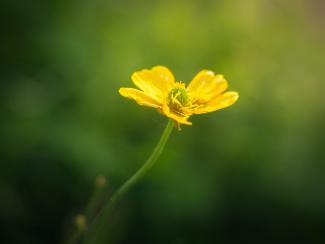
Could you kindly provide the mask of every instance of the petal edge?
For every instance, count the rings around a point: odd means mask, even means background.
[[[231,92],[226,92],[217,97],[213,99],[209,102],[196,109],[193,110],[193,113],[196,114],[202,114],[211,112],[228,107],[232,105],[238,100],[239,96],[240,95],[236,92]]]
[[[154,98],[140,90],[132,88],[123,88],[123,87],[119,89],[119,93],[124,97],[135,100],[139,105],[156,108],[160,108],[161,106],[161,104]]]

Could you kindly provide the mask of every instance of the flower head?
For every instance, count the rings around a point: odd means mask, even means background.
[[[229,106],[236,102],[239,96],[237,92],[226,92],[228,85],[222,74],[215,75],[214,72],[207,70],[202,70],[195,76],[187,87],[182,81],[176,81],[169,69],[163,66],[156,66],[151,69],[146,69],[133,73],[132,80],[139,89],[129,88],[120,88],[119,93],[123,96],[134,100],[140,105],[155,108],[166,116],[172,119],[178,124],[184,124],[191,125],[192,123],[188,120],[191,115],[196,114],[201,114],[215,111]]]

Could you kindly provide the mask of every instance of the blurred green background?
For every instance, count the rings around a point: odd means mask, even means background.
[[[323,92],[325,88],[325,3],[320,0],[247,0],[186,1],[170,0],[151,1],[57,0],[3,0],[0,4],[1,31],[0,100],[1,159],[0,168],[0,243],[58,243],[66,236],[75,216],[82,211],[92,192],[95,178],[100,174],[107,176],[110,189],[114,190],[140,166],[154,147],[168,119],[151,109],[145,108],[119,96],[118,87],[133,86],[129,78],[132,72],[159,64],[168,66],[179,80],[187,82],[201,69],[211,69],[226,76],[231,89],[240,92],[240,99],[234,106],[218,112],[192,117],[193,126],[184,126],[181,132],[175,131],[158,163],[139,185],[130,192],[119,206],[107,227],[109,233],[99,243],[168,243],[172,244],[207,243],[325,243],[325,150],[325,104]]]

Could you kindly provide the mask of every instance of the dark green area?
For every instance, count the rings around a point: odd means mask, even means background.
[[[130,80],[132,72],[159,64],[168,66],[174,73],[177,79],[188,83],[195,74],[205,68],[224,74],[231,89],[240,92],[239,102],[227,109],[191,118],[194,126],[183,126],[181,132],[175,131],[158,163],[141,183],[135,187],[119,206],[107,225],[107,235],[101,243],[159,243],[163,244],[214,243],[325,243],[325,150],[325,104],[323,92],[325,88],[325,32],[324,3],[320,0],[281,0],[155,1],[123,1],[3,0],[0,4],[1,38],[0,43],[0,134],[2,139],[0,149],[0,243],[58,243],[68,232],[74,216],[82,211],[93,190],[93,183],[97,175],[102,174],[108,177],[111,190],[115,189],[139,167],[152,151],[168,120],[154,110],[140,106],[118,95],[118,87],[133,86]]]

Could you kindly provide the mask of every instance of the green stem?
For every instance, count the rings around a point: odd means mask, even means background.
[[[141,180],[146,173],[150,170],[157,160],[161,154],[164,148],[173,129],[174,122],[170,119],[158,143],[150,156],[147,160],[137,172],[133,175],[116,191],[108,201],[102,208],[89,227],[89,231],[92,228],[96,230],[100,231],[102,225],[116,205],[124,195],[126,193],[139,181]]]
[[[75,216],[73,230],[70,236],[69,237],[63,244],[71,244],[80,243],[81,240],[83,236],[86,232],[88,223],[92,223],[91,222],[96,215],[98,209],[103,198],[105,191],[107,191],[107,180],[104,176],[100,175],[96,178],[95,184],[95,188],[93,193],[89,200],[84,212],[79,214]]]

